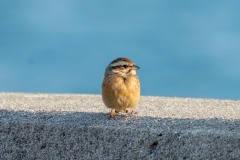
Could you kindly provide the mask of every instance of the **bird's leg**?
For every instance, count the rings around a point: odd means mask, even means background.
[[[113,110],[112,108],[110,112],[110,117],[108,118],[112,118],[116,116],[116,115]]]
[[[135,112],[134,110],[135,109],[132,109],[131,114],[137,114],[136,110]]]

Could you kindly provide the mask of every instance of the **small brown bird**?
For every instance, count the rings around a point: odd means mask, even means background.
[[[113,61],[107,66],[102,84],[102,97],[103,101],[106,106],[107,107],[111,109],[110,114],[110,118],[114,117],[115,116],[115,112],[125,112],[127,113],[129,108],[132,109],[131,114],[135,114],[138,113],[134,111],[134,107],[136,106],[139,101],[140,97],[140,83],[138,77],[136,73],[136,70],[140,69],[140,67],[136,66],[132,60],[125,58],[118,58]]]

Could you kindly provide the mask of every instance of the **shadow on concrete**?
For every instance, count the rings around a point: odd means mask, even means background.
[[[177,131],[186,130],[198,130],[196,129],[207,130],[226,131],[240,133],[240,120],[236,120],[216,119],[218,118],[210,119],[187,119],[165,118],[155,118],[146,116],[144,117],[128,114],[120,114],[114,118],[109,119],[109,113],[100,113],[78,112],[34,112],[18,111],[0,110],[0,123],[33,123],[59,125],[68,125],[78,126],[87,125],[98,126],[96,125],[103,126],[109,126],[118,127],[122,126],[127,127],[151,129],[170,130],[179,130]]]
[[[69,112],[36,112],[16,111],[0,110],[0,159],[238,159],[240,156],[240,120],[208,119],[183,119],[163,118],[143,117],[125,114],[120,115],[112,119],[108,119],[109,113]]]

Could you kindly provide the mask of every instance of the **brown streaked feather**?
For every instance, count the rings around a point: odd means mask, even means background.
[[[133,61],[130,61],[132,60],[125,58],[122,57],[118,58],[112,61],[111,64],[115,63],[119,61],[124,61],[131,64],[132,63],[133,65]]]

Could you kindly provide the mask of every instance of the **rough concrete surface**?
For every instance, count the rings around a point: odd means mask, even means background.
[[[240,159],[240,101],[208,99],[172,98],[143,96],[138,106],[136,108],[138,115],[122,114],[112,119],[108,119],[109,113],[109,109],[104,106],[100,95],[49,94],[2,93],[0,93],[0,159]]]

